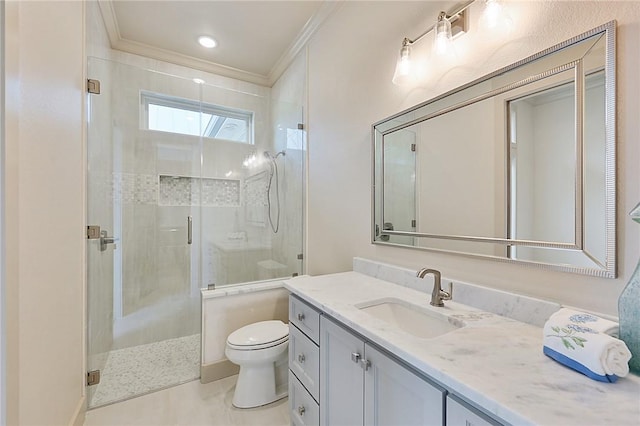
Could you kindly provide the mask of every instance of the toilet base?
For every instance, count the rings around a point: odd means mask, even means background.
[[[275,371],[275,363],[271,363],[265,366],[243,366],[240,370],[232,402],[234,407],[243,409],[259,407],[276,401],[285,397],[289,394],[286,384],[276,388]]]

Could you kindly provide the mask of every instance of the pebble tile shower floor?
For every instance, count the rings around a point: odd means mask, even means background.
[[[108,355],[107,362],[101,374],[101,379],[90,402],[90,407],[97,407],[137,396],[178,384],[184,383],[198,378],[200,365],[200,334],[187,336],[111,351]]]

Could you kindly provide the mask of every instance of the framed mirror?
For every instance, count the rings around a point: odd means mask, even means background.
[[[449,252],[564,271],[611,278],[616,277],[616,268],[615,21],[601,26],[454,90],[376,123],[372,127],[373,150],[373,243]]]

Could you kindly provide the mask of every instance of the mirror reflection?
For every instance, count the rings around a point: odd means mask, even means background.
[[[614,26],[612,22],[530,58],[374,125],[374,217],[373,242],[490,257],[599,276],[615,277],[615,195]]]

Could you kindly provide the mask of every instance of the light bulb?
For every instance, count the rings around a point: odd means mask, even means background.
[[[446,18],[446,14],[442,11],[438,17],[438,20],[435,27],[435,32],[434,49],[437,55],[446,55],[451,52],[453,48],[452,43],[452,36],[451,25],[450,21]]]
[[[499,29],[504,33],[510,32],[513,26],[513,22],[510,16],[499,0],[486,0],[485,10],[484,11],[481,18],[481,25],[488,29],[493,30]]]
[[[398,67],[397,72],[402,76],[406,76],[410,74],[411,70],[411,66],[410,47],[408,46],[403,46],[401,50],[400,57],[398,63]]]
[[[200,36],[198,39],[198,43],[202,46],[206,48],[213,48],[217,46],[217,42],[212,38],[208,36]]]
[[[486,25],[489,28],[496,28],[498,24],[503,9],[501,4],[496,0],[487,0],[485,9],[484,14]]]

